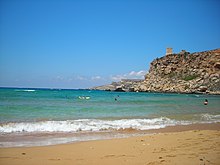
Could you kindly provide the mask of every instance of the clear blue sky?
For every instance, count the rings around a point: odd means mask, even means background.
[[[60,88],[85,88],[108,83],[119,80],[121,78],[141,78],[149,68],[149,64],[152,60],[165,54],[166,47],[173,47],[174,52],[178,52],[184,49],[188,51],[194,52],[220,48],[220,0],[102,0],[0,0],[0,87],[37,87]]]

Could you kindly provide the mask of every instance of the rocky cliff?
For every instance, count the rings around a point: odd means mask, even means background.
[[[125,80],[105,86],[97,87],[93,89],[117,91],[124,91],[155,92],[163,92],[186,93],[201,93],[220,94],[220,49],[210,51],[200,52],[190,54],[189,52],[182,51],[181,53],[175,54],[170,54],[160,58],[153,60],[150,65],[149,73],[145,75],[145,80],[139,81]]]

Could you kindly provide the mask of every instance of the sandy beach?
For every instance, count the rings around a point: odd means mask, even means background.
[[[5,165],[35,165],[44,164],[48,165],[52,164],[83,165],[103,165],[101,164],[110,165],[116,164],[125,165],[157,165],[161,164],[182,165],[216,165],[220,164],[220,123],[214,124],[192,125],[191,126],[171,127],[165,129],[161,129],[159,132],[150,135],[120,139],[103,140],[83,142],[51,146],[33,147],[7,148],[0,148],[0,164]]]

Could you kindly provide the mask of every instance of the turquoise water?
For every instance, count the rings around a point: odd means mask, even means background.
[[[189,117],[195,115],[207,114],[214,115],[220,115],[220,96],[216,96],[187,94],[171,94],[149,93],[124,93],[100,91],[80,90],[63,90],[29,89],[0,89],[0,119],[1,123],[8,122],[36,121],[45,120],[64,120],[87,119],[118,119],[141,118],[154,118],[163,116],[164,117],[179,118]],[[203,103],[204,99],[209,99],[209,105],[204,107]],[[89,100],[77,98],[80,96],[90,96]],[[116,97],[117,101],[114,101]]]
[[[220,96],[214,95],[180,94],[146,93],[132,93],[114,92],[87,90],[69,90],[47,89],[30,89],[0,88],[0,135],[3,136],[16,134],[45,133],[69,132],[74,133],[83,132],[100,132],[130,128],[138,130],[144,130],[161,128],[173,125],[183,125],[195,123],[212,123],[220,121]],[[209,103],[208,105],[203,105],[204,99],[208,99]],[[81,99],[86,97],[87,95],[87,99]]]

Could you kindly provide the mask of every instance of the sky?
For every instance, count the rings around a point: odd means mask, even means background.
[[[220,0],[0,0],[0,87],[18,87],[41,88],[88,88],[101,85],[108,84],[114,81],[119,81],[123,78],[143,78],[149,68],[151,61],[158,57],[164,56],[167,47],[172,47],[175,53],[179,52],[184,49],[192,53],[202,51],[220,48]]]

